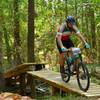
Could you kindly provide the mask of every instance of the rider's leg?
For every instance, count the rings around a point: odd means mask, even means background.
[[[66,76],[65,75],[64,72],[65,74],[64,63],[65,65],[64,53],[61,53],[60,56],[60,61],[59,59],[60,66],[60,70],[61,76],[62,78]]]
[[[73,71],[76,71],[77,63],[78,62],[74,62],[73,66],[74,64],[74,67]]]

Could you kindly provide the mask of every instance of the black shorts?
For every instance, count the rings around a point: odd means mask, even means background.
[[[63,46],[67,48],[67,49],[73,47],[74,47],[74,45],[71,39],[64,41],[62,41]],[[59,53],[62,53],[61,47],[59,45],[57,41],[57,38],[56,41],[57,47],[59,51]]]

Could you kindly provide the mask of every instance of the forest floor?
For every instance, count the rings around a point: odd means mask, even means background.
[[[60,92],[54,96],[51,95],[51,88],[47,83],[45,86],[41,87],[41,90],[37,90],[36,95],[36,100],[100,100],[96,98],[88,98],[78,95],[74,93],[62,93]],[[18,93],[19,95],[19,91],[17,90],[19,90],[19,86],[15,87],[14,85],[13,87],[11,86],[7,87],[6,87],[5,91],[7,92],[14,93]],[[26,95],[26,96],[30,96],[30,93],[29,93],[27,94]]]
[[[47,95],[49,96],[43,95],[45,96],[41,95],[43,96],[37,96],[37,100],[100,100],[99,98],[88,98],[74,94],[69,93],[67,94],[67,93],[63,95],[65,96],[61,96],[60,94],[58,94],[55,96]]]
[[[41,87],[41,90],[37,90],[36,96],[36,100],[74,100],[72,99],[77,100],[100,100],[100,99],[94,98],[88,98],[78,95],[74,93],[63,93],[59,92],[57,95],[53,96],[51,94],[51,88],[47,83],[46,87],[44,86],[45,87]],[[8,86],[10,87],[6,87],[5,92],[18,93],[19,95],[19,86],[15,87],[16,86]],[[26,96],[30,96],[30,93],[29,93],[27,94],[26,95]],[[94,80],[96,80],[95,78]]]

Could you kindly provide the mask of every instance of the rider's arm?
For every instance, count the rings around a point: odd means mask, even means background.
[[[62,24],[59,29],[56,36],[58,44],[62,49],[63,45],[61,39],[63,32],[63,31],[65,27],[65,26],[66,25]]]
[[[57,32],[56,38],[59,46],[60,46],[62,49],[63,45],[61,40],[62,34],[61,32]]]
[[[80,32],[76,26],[73,26],[73,27],[75,31],[75,35],[79,37],[81,39],[79,40],[83,40],[82,41],[85,45],[87,43],[84,38],[82,34]]]
[[[76,34],[82,41],[85,45],[87,43],[84,38],[82,34],[80,33],[81,34]]]

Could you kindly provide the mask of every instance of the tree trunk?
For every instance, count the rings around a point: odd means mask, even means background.
[[[5,88],[5,82],[4,77],[2,73],[3,73],[2,62],[3,64],[3,53],[2,48],[3,40],[2,42],[3,35],[2,37],[2,32],[0,30],[0,92],[3,92]]]
[[[77,21],[77,0],[75,0],[75,15]]]
[[[34,24],[35,14],[34,1],[35,0],[28,0],[28,62],[34,62],[35,61],[34,54]]]
[[[90,17],[91,23],[91,28],[92,40],[92,45],[94,49],[96,46],[96,38],[95,25],[95,19],[94,10],[91,6],[90,8],[90,15],[91,19]]]
[[[65,8],[66,16],[68,16],[68,9],[67,5],[68,1],[67,3],[68,0],[65,0]]]
[[[86,25],[85,23],[86,27],[85,26],[86,30],[85,32],[87,32],[85,34],[89,34],[89,27],[88,23],[89,25],[88,19],[89,15],[88,14],[88,8],[86,4],[85,11],[85,19]],[[88,37],[87,35],[85,36]]]
[[[99,25],[97,28],[97,59],[98,61],[97,62],[100,66],[100,43],[99,45],[100,41],[100,29],[99,31],[100,27]]]
[[[20,31],[19,26],[19,0],[14,0],[14,47],[15,51],[14,55],[15,53],[14,58],[17,65],[22,63],[21,50],[21,42],[19,32]]]
[[[82,34],[84,30],[83,27],[84,25],[83,20],[84,16],[83,11],[83,0],[82,1],[82,13],[81,18],[82,16],[81,21],[81,26]]]
[[[11,48],[9,42],[10,38],[9,40],[9,33],[8,33],[6,28],[4,27],[6,26],[1,26],[3,27],[4,37],[6,48],[7,56],[7,60],[10,67],[11,67],[12,63],[11,60],[12,62],[11,55]]]
[[[3,44],[2,37],[2,32],[0,32],[0,72],[2,72],[2,66],[3,58],[2,45]]]

